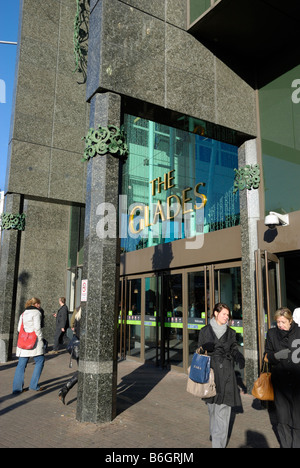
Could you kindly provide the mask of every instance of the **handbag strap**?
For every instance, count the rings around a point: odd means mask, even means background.
[[[268,374],[270,373],[269,368],[269,362],[264,360],[262,371],[262,373],[266,373]]]
[[[20,330],[23,325],[24,332],[25,331],[24,327],[24,323],[23,319],[24,311],[21,315],[21,323]]]

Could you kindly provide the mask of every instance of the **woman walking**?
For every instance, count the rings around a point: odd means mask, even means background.
[[[214,371],[216,387],[216,396],[206,400],[210,418],[210,431],[213,448],[226,448],[232,407],[242,407],[242,404],[234,370],[234,362],[239,364],[240,369],[244,368],[245,362],[243,355],[239,352],[236,337],[236,332],[228,326],[231,316],[230,309],[226,304],[218,303],[213,310],[213,315],[209,324],[200,330],[198,344],[202,353],[206,352],[211,358],[211,366]]]
[[[76,355],[77,365],[79,365],[79,358],[80,336],[80,331],[81,309],[81,305],[79,308],[75,309],[71,321],[71,327],[74,333],[74,337],[76,338],[76,345],[74,346],[78,347]],[[64,405],[65,403],[65,399],[68,393],[78,382],[78,370],[72,377],[63,387],[59,392],[58,396]],[[73,353],[73,350],[70,352]],[[72,358],[72,354],[71,355],[71,360]]]
[[[18,326],[18,331],[20,331],[22,322],[23,322],[24,331],[28,333],[35,332],[37,336],[37,340],[33,349],[27,350],[17,347],[16,354],[19,358],[18,364],[16,370],[13,383],[13,394],[19,394],[23,392],[25,370],[27,366],[29,359],[33,358],[35,362],[35,365],[29,388],[30,390],[39,391],[44,390],[39,385],[39,381],[44,365],[45,358],[44,357],[44,345],[41,327],[42,315],[39,309],[41,305],[41,301],[37,298],[34,297],[26,302],[24,313],[21,315]]]
[[[299,351],[295,352],[299,346],[300,340],[300,329],[293,319],[292,312],[287,308],[279,308],[275,314],[275,319],[277,323],[277,327],[269,330],[267,334],[266,345],[265,351],[267,360],[272,365],[272,382],[274,389],[275,404],[277,419],[277,429],[281,444],[281,448],[300,448],[300,374]]]

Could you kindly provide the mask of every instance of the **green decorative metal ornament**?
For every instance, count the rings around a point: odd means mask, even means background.
[[[258,189],[261,181],[260,174],[260,168],[258,164],[254,165],[246,165],[245,167],[238,169],[234,169],[235,173],[234,188],[233,192],[235,193],[239,190],[241,191],[247,189],[249,190],[254,189]]]
[[[1,216],[1,226],[2,230],[15,230],[24,231],[25,229],[25,214],[18,214],[16,215],[7,213],[3,213]]]
[[[128,147],[126,143],[126,138],[124,130],[117,127],[113,125],[107,127],[103,127],[99,126],[96,130],[92,128],[89,131],[86,137],[82,138],[84,139],[86,145],[82,162],[86,161],[98,155],[112,154],[120,158],[126,159],[128,156]]]
[[[89,29],[89,8],[90,0],[76,0],[77,7],[76,14],[74,22],[74,35],[73,39],[74,47],[74,52],[75,68],[74,73],[78,72],[83,74],[83,83],[85,83],[87,77],[86,73],[87,65],[88,45]]]

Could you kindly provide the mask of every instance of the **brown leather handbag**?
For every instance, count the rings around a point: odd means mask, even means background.
[[[263,369],[261,374],[259,378],[254,382],[254,385],[252,391],[252,395],[256,398],[263,401],[274,401],[274,391],[271,379],[271,372],[269,372],[268,364],[265,360],[264,362]]]

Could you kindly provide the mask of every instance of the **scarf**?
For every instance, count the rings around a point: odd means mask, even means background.
[[[215,319],[216,318],[212,318],[210,321],[210,324],[212,328],[218,339],[219,339],[225,334],[227,330],[228,324],[220,325],[219,325]]]
[[[279,330],[281,329],[277,328],[277,335],[279,339],[279,340],[284,347],[287,348],[289,347],[289,338],[290,334],[294,331],[297,326],[298,325],[294,322],[293,321],[289,330]]]

